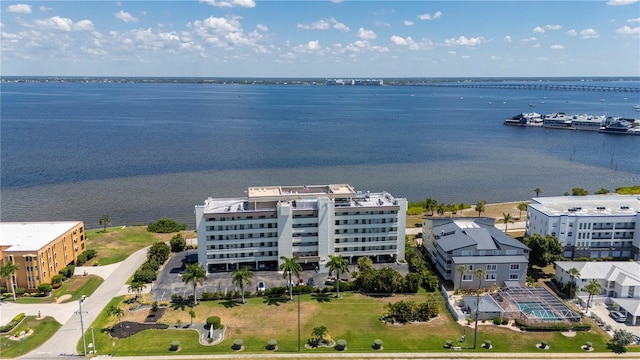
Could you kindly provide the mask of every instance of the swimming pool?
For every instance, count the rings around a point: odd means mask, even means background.
[[[543,303],[537,302],[518,302],[517,305],[521,312],[538,318],[542,320],[561,320],[564,318],[557,314],[551,309],[546,308]]]

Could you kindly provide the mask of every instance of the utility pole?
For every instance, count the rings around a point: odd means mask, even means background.
[[[84,295],[78,300],[79,302],[79,310],[74,313],[81,315],[80,316],[80,321],[82,337],[83,347],[83,355],[86,356],[87,354],[85,337],[84,330],[83,321],[83,317],[82,304],[86,297]]]
[[[477,338],[478,320],[480,309],[479,311],[480,303],[480,293],[482,285],[482,279],[486,274],[486,272],[482,269],[478,269],[474,272],[478,278],[479,282],[479,287],[477,291],[476,302],[475,324],[474,335],[474,342],[473,349],[476,349],[477,343]]]
[[[301,335],[300,330],[301,332],[300,325],[300,303],[301,291],[299,288],[298,301],[298,352],[302,351],[301,350],[301,346],[300,341]]]

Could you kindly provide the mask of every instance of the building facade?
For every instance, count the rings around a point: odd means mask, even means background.
[[[487,218],[423,218],[423,245],[429,255],[431,261],[444,280],[452,281],[454,289],[471,289],[480,287],[491,287],[494,283],[499,287],[505,287],[505,281],[515,281],[521,284],[525,283],[530,249],[519,241],[510,237],[498,229],[494,227],[495,219]],[[484,279],[477,279],[475,271],[482,268],[486,273]]]
[[[246,265],[253,269],[276,269],[282,255],[289,258],[297,255],[300,262],[323,271],[330,255],[339,255],[354,263],[359,257],[368,256],[375,262],[404,260],[405,228],[407,199],[395,198],[388,193],[357,192],[348,184],[334,184],[330,185],[249,187],[246,198],[208,198],[204,204],[195,206],[199,262],[211,272],[233,270]]]
[[[13,275],[13,283],[16,288],[23,288],[27,291],[32,292],[36,291],[38,286],[43,283],[51,283],[51,278],[59,273],[62,268],[77,261],[78,255],[85,251],[85,243],[86,239],[83,222],[79,221],[75,222],[69,222],[0,222],[0,257],[3,266],[9,262],[19,265],[18,269]],[[4,285],[10,291],[10,279],[2,279]]]
[[[528,207],[526,231],[528,235],[539,234],[543,236],[550,235],[556,237],[564,249],[564,257],[571,259],[584,257],[593,258],[600,258],[629,259],[638,260],[640,243],[640,197],[636,195],[592,195],[585,196],[541,197],[532,199]]]
[[[615,304],[620,307],[621,312],[625,314],[632,325],[638,325],[637,321],[640,316],[640,263],[628,261],[601,261],[595,262],[573,261],[559,261],[555,263],[556,274],[555,278],[557,282],[564,284],[572,281],[568,271],[573,268],[578,270],[579,276],[575,279],[578,297],[585,305],[589,294],[583,288],[595,279],[600,285],[601,289],[601,293],[595,296],[592,302],[603,302],[611,305]]]

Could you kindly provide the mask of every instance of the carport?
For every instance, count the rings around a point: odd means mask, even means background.
[[[640,317],[640,298],[612,298],[611,300],[620,306],[621,312],[627,316],[632,318],[631,324],[635,326],[637,322],[638,317]]]

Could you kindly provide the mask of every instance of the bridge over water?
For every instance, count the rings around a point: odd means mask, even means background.
[[[522,84],[496,83],[494,84],[488,83],[422,83],[417,86],[440,87],[469,88],[509,89],[516,90],[522,90],[569,91],[609,92],[640,93],[640,87],[611,86],[599,85],[582,85],[560,84],[528,83]]]

